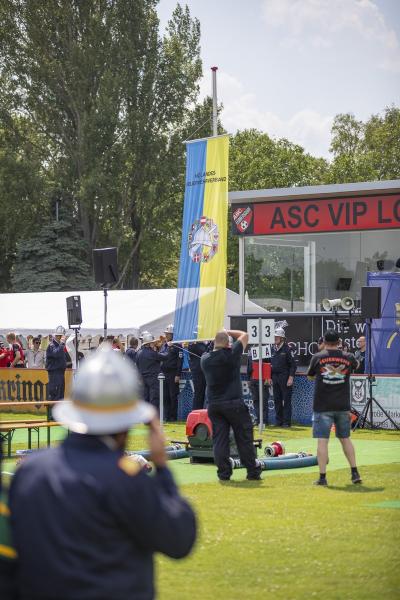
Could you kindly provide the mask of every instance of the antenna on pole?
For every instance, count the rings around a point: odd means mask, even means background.
[[[217,80],[216,78],[218,67],[214,66],[215,67],[211,67],[212,73],[212,92],[213,106],[212,129],[213,127],[212,136],[218,136],[217,124],[217,120],[218,116],[217,111]]]

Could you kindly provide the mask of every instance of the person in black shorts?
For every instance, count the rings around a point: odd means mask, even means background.
[[[232,427],[241,462],[247,468],[247,480],[260,480],[261,467],[256,464],[256,454],[253,442],[253,426],[249,411],[242,398],[242,385],[240,375],[241,356],[248,343],[248,334],[242,331],[231,330],[227,331],[223,330],[216,334],[213,351],[203,354],[201,358],[201,367],[205,376],[207,386],[208,406],[208,414],[212,424],[213,434],[213,448],[218,477],[222,481],[231,479],[232,471],[229,453],[230,447],[229,436],[230,428]],[[229,335],[235,340],[231,348],[229,344]]]
[[[326,471],[326,466],[328,462],[328,446],[331,427],[335,424],[336,436],[341,443],[343,451],[351,467],[351,481],[355,484],[362,483],[356,464],[355,452],[354,447],[350,439],[350,426],[351,422],[350,405],[350,394],[349,383],[350,373],[356,369],[358,364],[353,354],[344,352],[338,348],[339,342],[339,335],[333,330],[327,330],[324,337],[324,349],[312,357],[307,374],[310,379],[315,379],[313,407],[313,437],[318,439],[317,455],[320,474],[319,478],[314,484],[327,486]]]

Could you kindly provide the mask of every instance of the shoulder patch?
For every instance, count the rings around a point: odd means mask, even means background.
[[[127,475],[132,476],[134,476],[138,474],[141,470],[141,466],[136,460],[132,460],[129,456],[124,456],[119,459],[118,464],[119,468],[124,471]]]

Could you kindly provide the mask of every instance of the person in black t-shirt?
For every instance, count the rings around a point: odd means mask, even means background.
[[[253,427],[249,411],[242,398],[242,385],[240,375],[241,356],[248,343],[248,334],[242,331],[231,330],[227,331],[223,330],[216,334],[213,351],[203,354],[201,358],[201,367],[205,376],[207,386],[208,406],[208,414],[212,424],[213,434],[213,448],[218,477],[220,481],[229,480],[232,474],[232,468],[229,455],[230,447],[229,437],[230,427],[232,427],[240,458],[247,471],[247,480],[260,480],[261,467],[256,464],[256,455],[253,443]],[[229,345],[229,335],[236,340],[230,349]]]
[[[328,446],[331,427],[335,423],[336,436],[340,441],[345,455],[351,467],[351,479],[353,483],[362,483],[361,478],[357,470],[354,447],[350,439],[350,392],[349,383],[350,373],[359,365],[353,354],[344,352],[338,348],[339,342],[339,335],[333,330],[327,330],[324,337],[325,348],[312,357],[307,374],[309,378],[316,379],[314,391],[313,412],[313,437],[318,439],[317,453],[320,476],[315,485],[327,485],[326,474],[326,466],[328,462]]]

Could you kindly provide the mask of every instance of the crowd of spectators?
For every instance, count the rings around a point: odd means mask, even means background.
[[[157,338],[146,331],[136,337],[132,334],[128,335],[90,336],[79,336],[78,366],[91,351],[106,343],[115,351],[123,354],[136,365],[143,380],[145,389],[149,388],[148,400],[159,409],[160,373],[164,374],[164,397],[165,419],[175,421],[176,417],[179,388],[179,381],[186,373],[191,372],[194,391],[193,409],[203,408],[206,403],[206,388],[204,375],[200,367],[200,357],[212,347],[206,342],[195,342],[187,344],[176,343],[173,339],[173,326],[171,325]],[[48,369],[46,358],[46,351],[53,341],[54,335],[32,335],[22,336],[12,331],[4,335],[0,335],[0,368]],[[247,369],[250,381],[250,389],[258,421],[259,396],[259,383],[249,373],[254,371],[254,363],[259,361],[252,360],[249,352]],[[76,342],[73,334],[63,340],[67,368],[76,369]],[[357,350],[355,354],[358,365],[356,373],[364,373],[365,365],[365,337],[361,336],[357,341]],[[268,424],[268,399],[271,393],[271,379],[266,379],[263,388],[263,422]],[[349,353],[344,341],[339,339],[339,348]],[[318,351],[324,350],[324,341],[322,337],[318,341]],[[288,413],[285,424],[290,427],[290,415]],[[274,400],[277,393],[274,389]],[[278,351],[274,348],[273,355]]]

